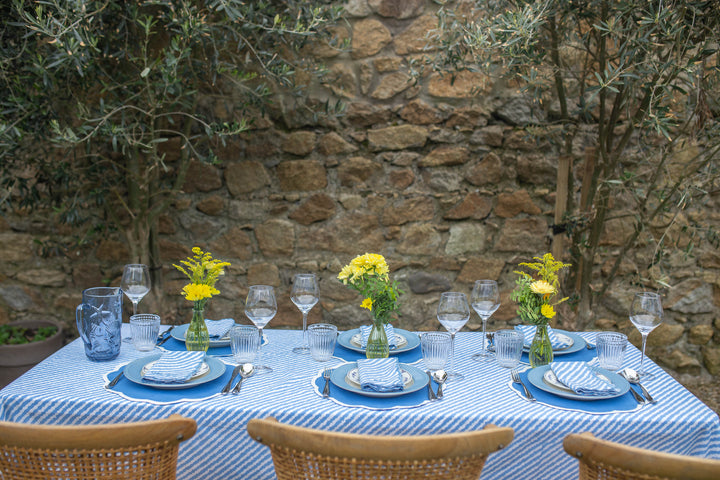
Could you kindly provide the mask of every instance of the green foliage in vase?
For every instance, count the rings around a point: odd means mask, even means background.
[[[620,265],[629,251],[638,252],[651,263],[639,272],[635,282],[662,286],[667,258],[672,250],[683,249],[690,255],[696,241],[706,240],[717,247],[717,235],[715,227],[688,212],[708,199],[708,193],[716,190],[720,176],[717,159],[720,154],[720,107],[717,93],[720,86],[720,64],[717,53],[720,42],[720,0],[677,0],[654,2],[643,0],[602,0],[580,1],[554,0],[488,0],[480,3],[446,1],[438,13],[439,29],[428,36],[436,54],[428,66],[415,61],[415,69],[434,68],[448,76],[464,68],[484,73],[487,85],[516,87],[528,102],[530,123],[520,126],[539,144],[552,145],[559,159],[558,180],[567,178],[567,185],[558,183],[558,191],[567,192],[567,203],[555,205],[562,219],[554,228],[570,240],[572,297],[578,302],[579,327],[591,317],[593,297],[604,294],[614,281]],[[631,225],[601,283],[590,288],[607,223],[612,221]],[[573,172],[581,172],[581,183],[576,185]],[[573,162],[583,162],[583,168],[574,167]],[[479,84],[478,94],[487,93]],[[561,245],[556,254],[567,250]]]
[[[553,302],[559,290],[559,278],[558,272],[572,265],[556,261],[551,253],[547,253],[540,257],[534,257],[535,262],[518,264],[533,271],[535,276],[524,271],[516,271],[518,278],[516,282],[516,287],[511,293],[511,299],[518,304],[517,313],[524,322],[536,325],[547,325],[556,314],[554,307],[564,302],[569,298],[565,297]]]

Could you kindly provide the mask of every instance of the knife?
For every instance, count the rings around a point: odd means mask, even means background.
[[[432,377],[429,371],[425,371],[428,377],[428,383],[427,387],[428,391],[428,396],[430,401],[434,401],[438,399],[432,388]]]
[[[174,327],[169,328],[171,329],[165,330],[167,331],[163,333],[163,338],[157,342],[157,346],[163,345],[166,342],[172,337],[171,332]]]
[[[237,365],[233,370],[229,381],[221,391],[221,394],[224,395],[228,394],[230,390],[232,382],[238,374],[241,368],[241,365]]]
[[[124,368],[118,375],[117,374],[106,387],[106,389],[110,389],[116,385],[124,374]]]

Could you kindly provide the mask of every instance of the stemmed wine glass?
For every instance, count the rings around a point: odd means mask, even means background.
[[[261,364],[263,328],[277,313],[277,304],[273,287],[264,285],[255,285],[250,287],[246,300],[245,307],[245,314],[258,329],[261,343],[256,360],[258,364],[255,367],[255,374],[269,373],[273,370],[268,366]]]
[[[642,337],[642,349],[641,362],[638,373],[639,376],[644,379],[651,379],[655,376],[644,369],[644,363],[646,342],[648,334],[662,323],[663,311],[661,303],[661,296],[653,292],[640,292],[635,294],[634,298],[631,305],[629,317],[634,326],[638,329]]]
[[[300,354],[309,352],[309,348],[307,334],[307,317],[309,312],[318,301],[319,290],[317,280],[315,274],[295,274],[291,295],[291,300],[301,312],[303,316],[303,345],[293,348],[293,352]]]
[[[491,316],[500,306],[500,297],[497,282],[493,280],[477,280],[474,285],[471,295],[471,304],[476,313],[479,315],[482,321],[482,332],[481,351],[471,356],[471,358],[476,361],[482,362],[491,361],[494,355],[486,349],[486,327],[487,321]]]
[[[137,306],[139,302],[149,291],[151,286],[151,282],[148,267],[143,264],[128,264],[124,266],[121,282],[121,288],[133,305],[133,315],[137,315]]]
[[[451,353],[449,370],[447,373],[448,381],[465,379],[463,375],[454,371],[454,352],[455,334],[468,322],[470,315],[470,311],[466,295],[459,292],[444,292],[441,295],[437,310],[437,317],[439,321],[443,326],[451,335]]]

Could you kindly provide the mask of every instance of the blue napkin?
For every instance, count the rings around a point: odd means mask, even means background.
[[[208,330],[209,337],[219,339],[224,337],[234,325],[235,323],[234,319],[230,318],[218,320],[213,320],[205,319],[206,326]]]
[[[191,379],[193,375],[197,372],[203,361],[205,356],[205,351],[167,351],[162,354],[160,358],[150,365],[143,374],[143,379],[159,383],[183,383]]]
[[[404,386],[398,360],[394,357],[389,358],[373,359],[357,359],[359,382],[362,389],[368,391],[385,392],[402,391]]]
[[[394,327],[390,324],[385,324],[384,327],[386,335],[388,340],[388,344],[390,349],[395,349],[397,345],[396,338],[394,331]],[[359,328],[361,337],[361,347],[366,349],[368,338],[373,326],[362,326]]]
[[[618,393],[619,389],[613,384],[597,376],[591,367],[584,362],[554,362],[549,365],[559,381],[579,395],[597,396]]]
[[[528,348],[531,344],[537,328],[535,325],[518,325],[513,328],[524,335],[524,346]],[[553,350],[565,348],[571,345],[568,342],[563,340],[554,332],[552,328],[548,326],[547,329]]]

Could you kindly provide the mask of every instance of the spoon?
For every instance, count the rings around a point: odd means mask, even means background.
[[[238,366],[235,366],[232,372],[231,377],[227,384],[225,386],[221,391],[221,394],[224,395],[228,394],[231,388],[233,381],[240,371],[242,367],[241,365],[236,365]]]
[[[658,403],[657,402],[640,382],[640,377],[636,371],[630,368],[624,368],[620,373],[626,380],[632,384],[638,385],[647,399],[650,404]]]
[[[253,364],[249,363],[244,363],[239,373],[241,378],[237,383],[231,392],[234,395],[238,394],[241,388],[242,382],[245,379],[253,375],[255,369]]]
[[[436,395],[438,399],[443,399],[443,383],[447,380],[448,374],[443,370],[441,369],[436,371],[432,375],[433,379],[438,383],[439,387]]]

